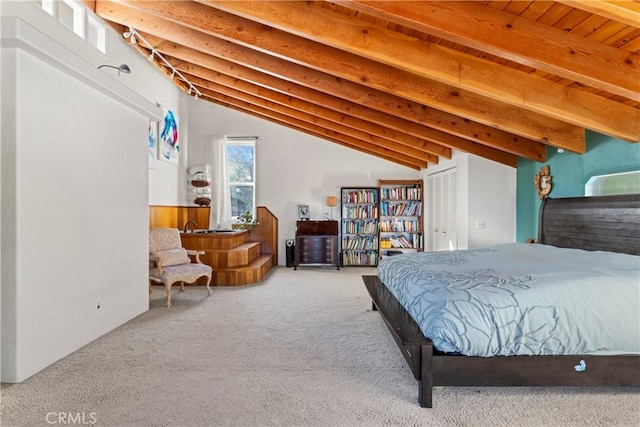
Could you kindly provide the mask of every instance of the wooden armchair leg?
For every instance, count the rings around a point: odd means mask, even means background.
[[[183,286],[185,286],[185,282],[183,281],[181,281],[180,284],[180,292],[184,291],[185,287]]]
[[[171,307],[172,304],[171,299],[171,284],[165,284],[167,295],[166,307]]]
[[[206,286],[209,297],[210,296],[212,295],[212,291],[210,287],[210,284],[212,277],[210,273],[207,277]]]

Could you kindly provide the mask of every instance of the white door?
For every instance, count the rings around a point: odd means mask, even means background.
[[[427,176],[427,185],[429,193],[428,198],[428,216],[427,220],[428,250],[432,251],[453,250],[457,249],[457,168],[455,167]]]

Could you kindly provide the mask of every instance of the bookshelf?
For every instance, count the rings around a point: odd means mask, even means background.
[[[341,192],[341,258],[343,266],[376,266],[379,258],[378,245],[378,235],[379,191],[377,187],[342,187]]]
[[[379,251],[381,257],[388,255],[390,251],[409,252],[422,251],[424,247],[423,228],[423,180],[379,180],[380,201],[379,206]]]

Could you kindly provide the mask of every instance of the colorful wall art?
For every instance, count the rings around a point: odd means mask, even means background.
[[[155,169],[155,161],[157,149],[158,139],[158,121],[149,121],[148,138],[148,165],[149,169]]]
[[[158,158],[165,161],[175,164],[179,164],[179,156],[180,152],[179,139],[179,123],[178,116],[173,113],[169,108],[161,107],[164,113],[164,118],[161,123],[160,121]]]

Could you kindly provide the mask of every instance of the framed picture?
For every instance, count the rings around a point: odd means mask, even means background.
[[[169,109],[164,107],[161,107],[164,113],[164,117],[162,122],[160,122],[159,128],[158,151],[158,158],[165,161],[175,164],[179,164],[180,145],[179,144],[179,123],[178,116]]]
[[[306,219],[307,220],[310,218],[309,213],[309,206],[307,205],[298,205],[298,215],[299,219],[304,220]]]
[[[155,162],[158,140],[158,121],[149,121],[148,138],[148,165],[149,169],[155,169]]]

